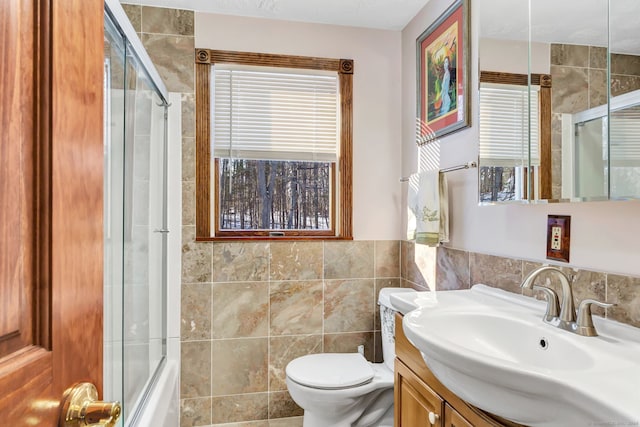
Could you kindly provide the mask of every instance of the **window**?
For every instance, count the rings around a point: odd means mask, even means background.
[[[531,86],[526,75],[486,72],[481,72],[480,95],[479,155],[480,159],[480,202],[519,200],[526,199],[529,192],[538,197],[550,198],[551,189],[550,152],[551,148],[550,121],[550,83],[546,78],[539,75],[531,75]]]
[[[277,238],[351,238],[351,203],[352,79],[353,61],[346,60],[219,51],[198,49],[196,53],[196,143],[197,149],[196,170],[197,189],[196,226],[198,239]]]

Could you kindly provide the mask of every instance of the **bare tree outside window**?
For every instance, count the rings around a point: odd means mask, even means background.
[[[516,178],[515,167],[484,166],[480,168],[480,202],[505,201],[515,200]]]
[[[221,158],[219,169],[220,195],[219,193],[220,230],[329,230],[331,226],[331,162],[280,161]]]

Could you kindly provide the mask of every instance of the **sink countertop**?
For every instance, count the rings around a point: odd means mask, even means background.
[[[640,423],[640,329],[596,316],[592,317],[599,337],[584,337],[561,330],[543,322],[546,302],[482,285],[476,285],[468,290],[414,293],[391,296],[391,304],[404,315],[403,328],[408,338],[422,353],[427,363],[438,377],[435,367],[447,368],[442,371],[457,369],[469,378],[479,379],[493,369],[502,382],[497,386],[519,388],[523,393],[532,392],[539,386],[543,390],[549,387],[566,395],[571,404],[585,405],[589,408],[601,407],[604,418],[601,422],[623,421]],[[549,353],[514,352],[515,356],[498,351],[493,353],[481,330],[474,336],[473,319],[489,319],[497,325],[494,329],[500,329],[500,316],[525,331],[548,336],[552,347]],[[430,322],[436,330],[439,324],[434,319],[441,315],[453,320],[446,325],[440,324],[440,331],[424,329]],[[471,403],[502,416],[495,408],[483,408],[482,402],[474,401],[474,396],[460,395]],[[502,340],[500,350],[510,346]],[[489,376],[480,381],[493,382]],[[509,339],[519,342],[516,334]],[[507,330],[493,334],[500,337]],[[592,415],[591,421],[596,421],[597,415]],[[553,359],[558,351],[561,357]],[[456,390],[440,378],[445,385]],[[517,382],[526,381],[526,386]],[[566,344],[566,350],[560,350]],[[518,422],[528,421],[512,419]]]

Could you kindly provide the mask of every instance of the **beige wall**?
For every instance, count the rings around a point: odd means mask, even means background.
[[[399,140],[401,99],[400,84],[401,77],[400,32],[292,22],[197,13],[195,37],[197,47],[202,48],[337,58],[354,59],[353,100],[354,118],[353,173],[353,222],[354,238],[360,240],[401,239],[401,198],[400,169],[401,145]]]
[[[480,70],[487,71],[496,71],[520,74],[526,74],[529,70],[529,51],[527,41],[488,39],[484,38],[479,40],[478,45],[479,52]],[[550,49],[548,43],[531,43],[531,73],[548,74],[550,65]]]

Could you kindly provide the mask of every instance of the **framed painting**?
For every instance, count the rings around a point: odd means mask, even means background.
[[[469,65],[469,0],[457,0],[417,38],[417,74],[418,78],[417,115],[419,123],[419,145],[426,143],[451,133],[470,126]]]

